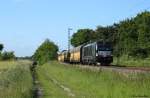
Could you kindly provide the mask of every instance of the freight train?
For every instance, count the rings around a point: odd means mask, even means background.
[[[95,65],[99,63],[99,64],[104,65],[108,65],[113,62],[113,58],[112,51],[113,51],[112,44],[108,42],[98,41],[95,42],[86,44],[85,44],[74,48],[69,50],[65,50],[58,54],[58,61],[62,62],[73,63],[87,64],[90,65],[94,64]]]

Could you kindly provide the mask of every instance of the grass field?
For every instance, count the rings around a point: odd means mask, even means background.
[[[0,98],[32,98],[32,89],[33,87],[32,82],[32,78],[30,73],[29,66],[30,62],[28,61],[7,61],[3,62],[0,62]]]
[[[123,55],[125,56],[123,56],[118,59],[115,57],[114,56],[114,60],[113,64],[116,65],[116,64],[124,66],[139,66],[146,67],[150,67],[150,58],[141,59],[130,57]]]
[[[84,70],[80,68],[73,66],[61,64],[57,62],[51,62],[37,68],[38,78],[40,82],[40,84],[43,89],[43,98],[149,98],[150,96],[150,74],[139,74],[129,75],[129,77],[125,77],[125,76],[114,72],[110,72],[104,71],[105,72],[100,71],[95,72],[90,70]],[[70,95],[73,94],[72,96]]]

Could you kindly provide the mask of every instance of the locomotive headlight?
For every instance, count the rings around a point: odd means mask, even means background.
[[[98,53],[96,53],[96,56],[98,56]]]

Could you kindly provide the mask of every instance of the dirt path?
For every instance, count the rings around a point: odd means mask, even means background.
[[[39,82],[37,78],[36,67],[37,65],[32,64],[30,68],[33,82],[33,98],[42,98],[42,89],[40,87]]]
[[[60,88],[64,90],[67,94],[69,97],[75,97],[75,95],[70,88],[67,87],[59,82],[55,79],[46,74],[46,78],[47,76],[49,80]]]

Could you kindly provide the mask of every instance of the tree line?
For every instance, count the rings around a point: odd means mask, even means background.
[[[113,46],[114,52],[113,50],[114,56],[119,57],[125,55],[138,58],[146,58],[150,56],[150,13],[149,11],[145,11],[143,12],[138,14],[137,16],[123,20],[118,23],[114,23],[113,25],[105,26],[97,26],[97,28],[95,30],[87,28],[88,29],[81,29],[77,30],[77,32],[72,35],[71,42],[72,46],[76,47],[83,44],[100,40],[111,42]],[[33,59],[33,60],[37,61],[40,65],[52,60],[56,59],[57,57],[58,46],[53,42],[48,39],[46,39],[37,49],[32,57]]]
[[[10,51],[3,51],[4,47],[4,45],[2,44],[0,44],[0,59],[1,61],[8,60],[14,60],[15,58],[14,52],[12,51],[8,52]]]
[[[106,41],[108,41],[112,43],[114,48],[114,54],[115,56],[119,56],[126,55],[139,58],[145,58],[149,57],[150,53],[150,13],[149,11],[145,11],[138,14],[137,15],[137,16],[123,20],[118,23],[114,23],[113,25],[105,26],[97,26],[97,28],[95,30],[91,29],[80,29],[75,33],[73,35],[71,39],[71,43],[74,47],[93,41],[101,40]]]

